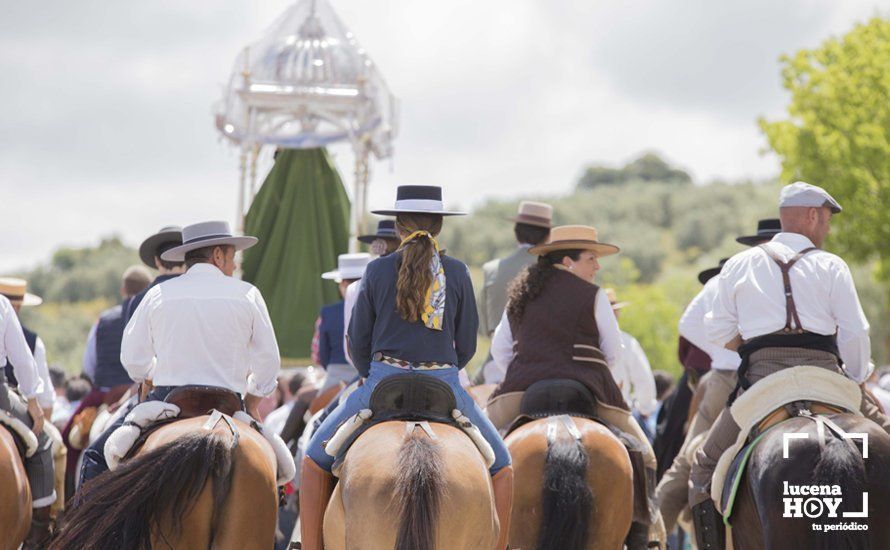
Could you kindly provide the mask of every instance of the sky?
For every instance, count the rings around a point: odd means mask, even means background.
[[[837,1],[833,0],[624,1],[506,0],[429,2],[413,0],[329,0],[334,9],[372,57],[400,102],[400,123],[394,158],[373,163],[369,206],[389,207],[398,184],[443,185],[447,206],[471,207],[490,197],[528,197],[569,192],[586,164],[620,165],[644,151],[655,151],[690,172],[697,182],[775,177],[779,160],[763,151],[766,144],[756,125],[757,117],[782,118],[788,98],[781,86],[779,57],[845,32],[873,15],[890,15],[890,0]],[[290,2],[274,0],[112,2],[87,0],[32,3],[0,0],[0,110],[0,274],[45,261],[59,245],[94,245],[100,237],[117,234],[133,246],[162,226],[214,219],[236,220],[238,152],[217,134],[212,116],[239,50],[259,37]],[[352,181],[350,149],[344,146],[332,150],[346,182]]]

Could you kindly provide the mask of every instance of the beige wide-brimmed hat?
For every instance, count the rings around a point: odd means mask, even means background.
[[[553,228],[550,234],[550,239],[547,243],[535,246],[529,249],[530,254],[545,255],[553,251],[578,249],[592,251],[600,257],[614,254],[620,251],[619,247],[611,244],[599,242],[597,231],[594,227],[579,225],[567,225]]]
[[[605,288],[604,290],[608,299],[613,310],[619,310],[629,305],[629,302],[618,302],[616,291],[612,288]]]
[[[552,221],[553,209],[551,205],[545,203],[530,201],[522,201],[519,205],[516,217],[510,219],[510,221],[541,227],[548,228],[552,228]]]
[[[0,277],[0,294],[5,296],[14,304],[19,303],[24,307],[36,306],[43,303],[43,299],[36,295],[26,292],[27,286],[27,281],[23,279],[10,277]]]

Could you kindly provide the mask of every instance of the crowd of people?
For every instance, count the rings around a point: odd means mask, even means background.
[[[85,488],[109,468],[104,445],[136,401],[162,401],[178,387],[196,385],[219,387],[239,394],[246,412],[289,443],[296,456],[303,549],[322,550],[324,511],[335,484],[331,471],[336,458],[324,447],[341,425],[367,408],[375,386],[389,377],[421,373],[450,386],[461,415],[476,427],[494,452],[489,469],[501,536],[497,548],[507,547],[513,486],[511,458],[502,434],[518,415],[524,391],[541,380],[572,379],[597,399],[598,418],[639,441],[642,457],[635,478],[650,501],[651,517],[636,528],[649,544],[664,545],[684,510],[691,507],[699,548],[722,548],[720,517],[710,497],[711,476],[721,454],[740,432],[726,405],[757,381],[805,362],[869,385],[878,402],[864,392],[861,413],[889,430],[879,402],[890,402],[890,387],[883,389],[871,364],[868,328],[847,264],[820,248],[840,205],[822,188],[799,182],[782,189],[779,218],[760,221],[756,233],[736,239],[750,248],[699,274],[703,287],[679,319],[679,357],[685,372],[679,381],[652,369],[640,342],[619,327],[621,310],[635,305],[620,301],[614,290],[595,284],[601,261],[621,250],[588,225],[554,226],[551,206],[525,200],[511,220],[517,244],[514,253],[484,264],[482,285],[476,293],[467,266],[444,251],[437,240],[447,218],[464,213],[446,210],[439,186],[399,186],[394,208],[373,212],[384,217],[373,234],[358,236],[371,252],[340,255],[336,269],[319,275],[338,284],[342,300],[320,309],[311,346],[313,362],[325,376],[312,384],[304,372],[282,372],[276,336],[261,291],[236,277],[236,253],[257,243],[255,237],[234,235],[224,221],[165,227],[142,242],[138,253],[144,265],[130,267],[122,274],[119,303],[102,312],[88,334],[81,373],[73,377],[47,365],[45,346],[38,336],[18,322],[18,310],[40,304],[22,279],[0,278],[0,363],[0,408],[27,424],[38,437],[38,450],[25,460],[35,509],[28,544],[38,548],[50,535],[51,515],[59,495],[53,459],[63,452],[67,466],[66,495],[81,506]],[[491,338],[490,352],[473,380],[463,370],[475,354],[479,334]],[[102,432],[87,434],[98,410],[119,411]],[[695,387],[699,392],[697,409],[687,427],[688,405]],[[481,404],[467,389],[487,386],[491,393]],[[706,443],[694,454],[686,449],[704,433]],[[303,439],[294,424],[310,421]]]

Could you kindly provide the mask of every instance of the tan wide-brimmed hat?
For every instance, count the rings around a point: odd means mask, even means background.
[[[550,235],[550,239],[547,243],[530,248],[529,252],[536,255],[545,255],[553,251],[578,249],[592,251],[601,257],[617,253],[621,250],[615,245],[599,242],[597,231],[594,227],[579,225],[568,225],[552,228]]]
[[[43,303],[43,299],[36,295],[26,292],[27,286],[27,281],[23,279],[10,277],[0,277],[0,294],[5,296],[14,304],[19,303],[24,307],[36,306]]]
[[[519,204],[517,216],[509,220],[513,222],[547,228],[552,228],[552,223],[553,209],[551,205],[545,203],[530,201],[523,201]]]
[[[604,290],[608,299],[613,310],[619,310],[629,305],[629,302],[618,302],[616,291],[612,288],[605,288]]]

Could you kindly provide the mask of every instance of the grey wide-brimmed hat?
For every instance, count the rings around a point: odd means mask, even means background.
[[[210,246],[231,245],[237,250],[243,250],[249,248],[258,242],[257,237],[233,235],[227,221],[208,221],[185,226],[182,230],[183,244],[168,250],[162,254],[161,259],[167,261],[184,261],[186,253],[190,251]]]
[[[160,229],[156,234],[152,235],[143,241],[139,248],[139,256],[143,263],[152,269],[156,268],[154,258],[159,255],[158,251],[162,246],[170,244],[182,245],[182,228],[178,226],[167,226]]]
[[[442,198],[442,188],[437,186],[409,185],[402,185],[397,188],[397,197],[393,209],[372,211],[373,214],[388,216],[396,216],[405,213],[432,214],[446,216],[466,215],[466,212],[449,211],[445,210]]]

